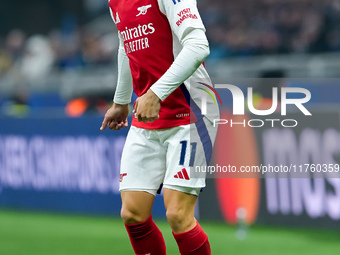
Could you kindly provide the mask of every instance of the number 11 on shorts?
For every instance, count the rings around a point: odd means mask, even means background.
[[[181,146],[182,144],[180,156],[179,165],[183,166],[184,164],[188,141],[185,140],[180,142]],[[190,155],[190,160],[189,165],[191,168],[194,164],[196,152],[197,143],[195,142],[191,142],[193,143],[190,143],[191,150]]]

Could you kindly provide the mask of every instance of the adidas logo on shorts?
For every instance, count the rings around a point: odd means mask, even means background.
[[[181,179],[190,180],[189,176],[185,168],[182,169],[182,170],[177,173],[174,177],[175,178]]]

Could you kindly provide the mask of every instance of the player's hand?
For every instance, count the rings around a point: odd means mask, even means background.
[[[151,90],[149,89],[145,94],[137,99],[135,103],[135,107],[133,112],[140,123],[141,121],[145,123],[150,122],[154,122],[155,119],[159,119],[160,104],[160,100],[156,94]]]
[[[126,105],[121,105],[114,103],[112,106],[106,113],[103,121],[100,130],[104,130],[107,126],[111,129],[114,130],[119,130],[124,127],[128,127],[127,117],[129,112],[129,107],[126,103]]]

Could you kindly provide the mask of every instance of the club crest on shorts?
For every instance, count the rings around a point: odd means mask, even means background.
[[[120,182],[122,182],[124,177],[127,176],[127,173],[122,173],[124,174],[120,174]]]

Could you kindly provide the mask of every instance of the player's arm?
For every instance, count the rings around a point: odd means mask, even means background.
[[[132,78],[128,58],[124,49],[123,41],[120,35],[118,34],[119,38],[118,61],[118,73],[117,84],[116,88],[112,107],[106,112],[104,119],[102,123],[101,130],[104,130],[108,125],[110,129],[117,130],[128,126],[127,119],[129,109],[128,105],[131,101],[132,92],[133,88],[132,83]]]
[[[181,51],[165,74],[154,84],[144,96],[138,99],[135,109],[139,120],[148,121],[155,119],[157,119],[159,110],[159,100],[164,100],[185,81],[194,73],[210,53],[208,41],[205,34],[205,29],[197,9],[196,0],[175,1],[176,5],[173,0],[158,0],[160,9],[167,17],[173,32],[178,38],[183,47]],[[188,18],[184,19],[179,23],[181,13],[183,14],[188,12],[196,18]]]
[[[183,47],[183,48],[171,66],[168,70],[150,89],[163,101],[165,99],[176,89],[193,74],[210,53],[208,41],[205,34],[205,28],[200,17],[197,7],[196,0],[185,0],[181,1],[163,0],[158,0],[159,2],[161,11],[166,15],[168,19],[173,32],[178,38]]]
[[[118,60],[118,71],[117,84],[114,97],[114,103],[122,105],[125,105],[130,103],[133,89],[132,82],[132,77],[129,64],[129,60],[126,54],[123,43],[123,39],[121,37],[119,33],[118,34],[119,39]]]

